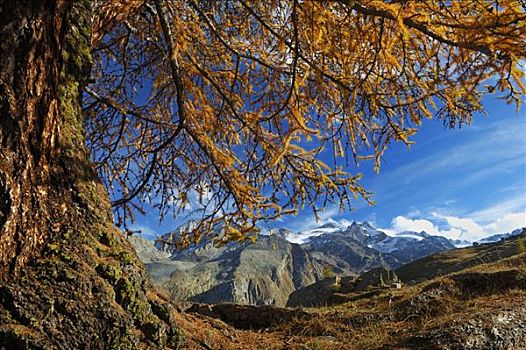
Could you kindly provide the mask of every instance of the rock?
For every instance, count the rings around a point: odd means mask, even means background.
[[[480,312],[472,315],[466,315],[464,319],[459,319],[452,321],[445,325],[411,336],[395,345],[385,349],[392,349],[407,348],[453,350],[461,349],[480,350],[494,350],[523,349],[526,342],[526,300],[524,300],[521,305],[512,310],[500,309],[496,305],[494,310]]]
[[[145,264],[154,262],[159,261],[163,261],[170,258],[170,253],[160,250],[155,247],[155,242],[148,240],[137,235],[134,235],[127,238],[136,251],[139,258]]]
[[[323,267],[314,260],[308,251],[299,245],[289,242],[280,235],[261,235],[256,243],[232,243],[220,248],[213,247],[211,243],[202,242],[188,250],[176,253],[164,261],[146,264],[149,271],[157,283],[169,291],[175,300],[190,300],[202,303],[211,303],[232,302],[249,305],[285,305],[290,294],[297,289],[315,282],[321,278]]]
[[[226,303],[213,305],[193,304],[186,312],[197,313],[209,317],[220,319],[225,322],[237,328],[244,329],[264,329],[287,322],[297,318],[309,318],[310,314],[299,309],[282,308],[268,305],[258,306],[253,306]]]
[[[385,268],[377,268],[360,275],[357,281],[355,288],[356,291],[365,291],[373,287],[379,287],[382,285],[386,285],[391,283],[392,278],[394,272],[389,270]]]

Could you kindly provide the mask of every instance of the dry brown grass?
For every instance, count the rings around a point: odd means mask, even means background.
[[[234,329],[220,321],[208,318],[182,314],[178,315],[178,321],[187,338],[189,348],[222,349],[252,349],[273,350],[277,349],[332,350],[402,349],[411,348],[406,341],[417,334],[421,334],[471,320],[476,315],[492,315],[502,310],[511,310],[526,305],[526,287],[523,279],[517,278],[517,285],[512,281],[505,281],[507,286],[500,288],[502,281],[491,279],[509,276],[526,276],[526,252],[518,255],[509,255],[492,262],[481,262],[474,266],[412,286],[406,286],[401,289],[387,290],[378,295],[335,306],[305,309],[310,316],[292,320],[261,331],[245,331]],[[447,256],[450,259],[461,259],[462,252]],[[471,287],[471,279],[480,278],[484,281],[479,281]],[[470,258],[474,259],[472,253],[473,249],[468,249]]]

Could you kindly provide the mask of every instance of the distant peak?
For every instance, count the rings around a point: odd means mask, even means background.
[[[286,237],[292,233],[287,229],[285,228],[274,228],[268,231],[268,233],[269,236],[278,236],[284,238],[288,238]]]
[[[511,232],[511,236],[517,236],[526,231],[526,227],[524,227],[516,229]]]
[[[338,228],[338,227],[335,223],[331,222],[327,222],[329,223],[326,223],[321,226],[318,227],[320,228]]]
[[[367,221],[363,221],[361,225],[366,228],[372,229],[376,229]]]
[[[421,231],[420,231],[419,235],[423,237],[428,237],[431,235],[427,233],[427,232],[423,230]]]

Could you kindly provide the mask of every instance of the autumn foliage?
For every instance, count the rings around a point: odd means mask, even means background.
[[[518,103],[524,91],[524,61],[526,57],[526,16],[524,4],[517,0],[485,1],[388,1],[366,0],[359,1],[245,0],[217,1],[187,0],[107,1],[93,41],[94,70],[84,103],[88,142],[101,177],[113,196],[116,213],[123,224],[134,212],[155,208],[163,215],[191,210],[192,198],[198,198],[201,222],[192,233],[196,239],[219,221],[227,223],[224,240],[242,240],[251,235],[258,221],[272,219],[308,206],[317,211],[328,203],[337,203],[343,208],[349,207],[353,197],[371,198],[359,182],[360,176],[355,164],[370,158],[378,169],[382,155],[392,141],[412,142],[410,138],[424,119],[439,118],[449,127],[469,124],[474,112],[482,110],[481,100],[485,93],[497,93],[508,102]]]

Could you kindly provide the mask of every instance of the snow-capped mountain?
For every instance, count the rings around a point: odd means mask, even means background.
[[[379,267],[393,269],[421,257],[454,247],[441,237],[431,236],[424,232],[404,232],[392,235],[378,230],[367,222],[361,223],[354,222],[342,225],[331,223],[297,233],[285,228],[277,228],[261,235],[255,245],[248,242],[241,244],[233,242],[220,247],[215,246],[212,239],[206,237],[182,251],[176,249],[176,241],[187,231],[193,229],[195,224],[190,222],[161,237],[156,243],[156,248],[169,255],[166,259],[145,261],[147,267],[154,280],[164,285],[173,286],[174,297],[181,299],[188,299],[204,302],[218,302],[225,301],[254,304],[260,303],[284,305],[289,294],[295,290],[324,278],[322,270],[329,265],[335,274],[348,275],[359,274]],[[216,227],[216,234],[220,234],[221,228]]]
[[[317,237],[324,234],[337,232],[342,229],[333,223],[328,223],[312,229],[294,232],[290,230],[286,229],[279,229],[287,240],[293,243],[301,244],[308,242],[311,237]],[[276,231],[272,230],[271,232]]]
[[[482,239],[477,243],[491,243],[495,242],[512,237],[516,236],[520,234],[525,230],[526,230],[526,227],[518,229],[517,229],[513,231],[510,233],[505,233],[492,235],[488,237]]]
[[[189,299],[201,302],[232,302],[254,304],[271,304],[284,305],[289,294],[298,289],[323,278],[323,272],[327,266],[338,275],[356,275],[379,268],[394,269],[418,259],[440,252],[455,248],[455,245],[471,245],[472,242],[449,241],[446,237],[431,235],[423,231],[419,232],[408,231],[395,233],[375,229],[369,222],[345,222],[341,223],[331,222],[308,230],[296,231],[285,228],[275,228],[260,236],[255,245],[247,242],[241,244],[233,242],[220,247],[215,246],[212,239],[206,237],[182,251],[177,250],[175,243],[182,235],[195,227],[195,223],[190,222],[161,237],[156,243],[156,247],[169,257],[160,257],[156,254],[147,255],[145,262],[151,275],[157,282],[175,292],[174,297],[180,299]],[[496,235],[487,238],[480,242],[485,243],[519,234],[523,229],[508,234]],[[214,231],[219,235],[222,228],[218,226]]]
[[[473,242],[465,240],[459,239],[449,239],[450,242],[457,248],[462,248],[467,247],[473,245]]]
[[[494,234],[476,241],[470,241],[458,239],[454,240],[452,239],[448,240],[457,248],[462,248],[470,246],[474,244],[484,244],[493,243],[520,235],[524,231],[526,230],[526,227],[523,227],[508,233],[504,233]]]
[[[304,240],[302,245],[307,247],[316,258],[326,264],[337,267],[343,271],[348,270],[359,273],[378,267],[384,267],[395,268],[413,260],[438,252],[455,248],[448,239],[440,236],[432,236],[425,232],[403,232],[392,234],[388,234],[375,228],[367,222],[360,223],[354,222],[346,227],[339,227],[334,224],[329,224],[310,231],[308,237]],[[311,233],[321,231],[324,232],[316,236]],[[302,233],[297,233],[296,237],[304,237]]]

